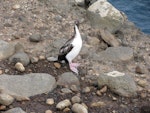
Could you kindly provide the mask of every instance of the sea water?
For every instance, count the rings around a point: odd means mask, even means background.
[[[134,23],[135,23],[136,26],[141,29],[144,33],[149,34],[150,34],[150,0],[108,0],[111,4],[117,8],[117,9],[122,11],[127,15],[128,19]]]

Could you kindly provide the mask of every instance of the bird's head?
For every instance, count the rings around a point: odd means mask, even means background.
[[[76,19],[75,24],[78,28],[79,26],[79,21],[77,20]]]

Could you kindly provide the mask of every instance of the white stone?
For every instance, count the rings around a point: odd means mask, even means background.
[[[80,105],[82,104],[75,103],[72,107],[72,111],[75,113],[88,113],[88,110],[84,107],[86,106]]]
[[[116,77],[120,76],[124,76],[125,74],[126,73],[122,73],[117,71],[113,71],[106,74],[109,76]]]
[[[51,105],[55,104],[54,103],[54,99],[52,98],[50,98],[46,100],[46,104]]]
[[[65,99],[65,100],[59,102],[56,106],[57,109],[61,110],[65,108],[65,107],[69,107],[71,104],[70,100],[69,99]]]
[[[22,63],[18,62],[15,64],[15,67],[18,71],[23,72],[25,71],[25,68]]]
[[[15,99],[11,96],[7,94],[1,93],[0,96],[0,104],[5,105],[10,105],[14,100]]]

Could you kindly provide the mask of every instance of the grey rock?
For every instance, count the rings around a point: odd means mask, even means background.
[[[0,77],[0,85],[5,91],[6,89],[5,93],[7,93],[11,95],[16,95],[24,97],[28,97],[52,91],[56,86],[56,82],[55,78],[48,74],[42,73],[30,73],[32,74],[20,75],[12,75],[14,76],[2,74]]]
[[[72,103],[80,103],[81,102],[81,98],[78,96],[73,96],[71,99]]]
[[[60,76],[59,77],[57,83],[57,85],[64,86],[72,87],[71,86],[71,85],[75,85],[79,86],[80,84],[79,79],[75,76],[77,75],[75,75],[71,72],[68,72],[64,73]]]
[[[11,63],[15,63],[19,62],[23,64],[25,66],[26,66],[30,63],[30,59],[28,55],[24,52],[18,52],[16,53],[12,56],[9,58],[9,60]]]
[[[20,108],[21,107],[15,107],[17,108],[13,108],[3,113],[27,113]]]
[[[14,101],[14,98],[11,96],[5,93],[1,93],[0,96],[0,104],[8,106],[9,105]]]
[[[117,62],[122,61],[128,61],[132,59],[133,57],[133,50],[129,47],[110,47],[108,48],[104,51],[100,52],[96,54],[91,55],[91,56],[94,60],[103,61],[113,61]]]
[[[114,7],[108,2],[106,1],[108,0],[99,0],[97,1],[90,6],[87,11],[87,17],[88,17],[90,21],[92,26],[96,28],[109,28],[107,29],[111,32],[114,32],[120,29],[120,28],[126,19],[123,13],[122,13]]]
[[[136,93],[137,89],[136,85],[133,79],[128,75],[127,74],[116,71],[112,71],[114,72],[104,73],[106,74],[101,74],[98,79],[98,86],[101,87],[105,85],[107,85],[110,89],[112,91],[117,94],[121,95],[122,96],[129,97],[134,96],[138,93]]]
[[[15,51],[15,47],[7,42],[2,40],[0,40],[0,60],[6,59],[12,55],[13,55]]]
[[[63,88],[62,87],[61,92],[65,94],[71,93],[73,92],[69,89],[67,88]]]
[[[85,4],[84,0],[75,0],[75,4],[79,5],[80,6],[85,6]]]
[[[31,42],[37,42],[41,41],[41,37],[42,38],[40,34],[34,34],[30,36],[29,39]]]

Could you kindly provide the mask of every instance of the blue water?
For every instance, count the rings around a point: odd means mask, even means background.
[[[127,15],[129,20],[135,23],[135,25],[141,29],[144,33],[149,34],[150,34],[150,0],[108,0],[110,3],[118,9],[122,11]]]

